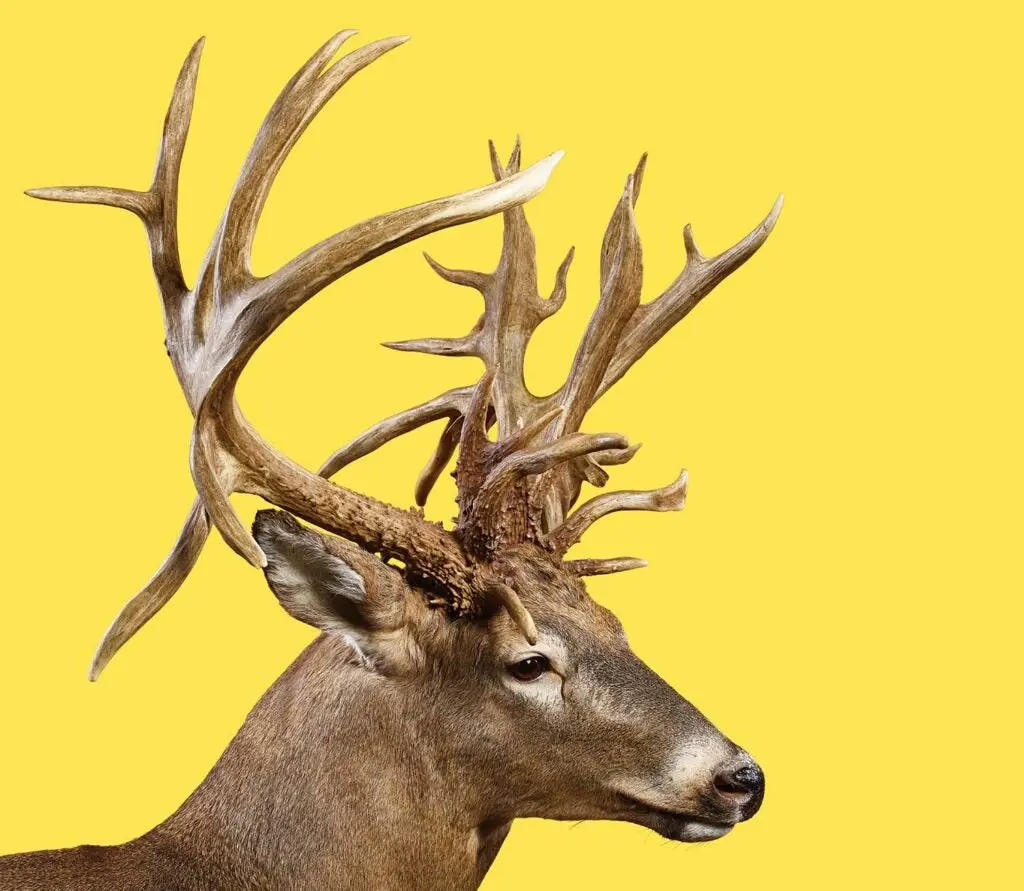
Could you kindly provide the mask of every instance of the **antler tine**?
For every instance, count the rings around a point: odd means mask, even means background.
[[[471,334],[463,337],[453,338],[423,338],[400,341],[385,342],[381,344],[387,348],[402,352],[417,352],[435,355],[462,357],[478,355],[478,349],[477,338]]]
[[[682,509],[685,504],[687,488],[687,473],[685,469],[673,484],[662,488],[649,491],[629,491],[613,492],[598,496],[583,504],[566,519],[564,523],[548,535],[548,541],[556,553],[563,554],[578,541],[589,527],[599,519],[613,512],[624,510],[672,511]]]
[[[611,449],[584,456],[571,464],[572,490],[567,490],[563,503],[573,504],[579,493],[580,483],[585,480],[595,487],[603,487],[608,481],[609,475],[603,468],[607,466],[614,466],[624,464],[633,459],[642,444],[636,442],[624,449]]]
[[[407,41],[408,37],[393,37],[375,41],[346,55],[325,69],[328,62],[347,39],[356,34],[354,29],[338,33],[323,45],[299,70],[287,84],[266,116],[246,160],[226,211],[221,234],[210,262],[216,261],[219,299],[229,299],[238,295],[253,278],[249,266],[256,227],[271,187],[285,159],[315,116],[349,79],[386,53]]]
[[[642,355],[656,343],[724,279],[750,259],[764,243],[774,228],[781,213],[784,197],[779,195],[769,213],[748,235],[735,245],[717,256],[706,259],[697,246],[690,224],[683,229],[687,260],[685,268],[661,296],[637,309],[622,336],[614,357],[608,367],[597,396],[601,395],[623,376]]]
[[[578,429],[595,398],[602,379],[626,324],[639,306],[643,272],[642,250],[633,212],[635,201],[637,180],[642,174],[644,164],[642,160],[635,173],[630,175],[605,234],[601,256],[601,296],[577,350],[568,378],[558,398],[566,410],[560,430],[573,431]]]
[[[428,252],[423,252],[423,256],[434,271],[444,280],[454,284],[473,288],[481,292],[485,289],[489,276],[483,273],[476,272],[471,270],[451,269],[439,263]]]
[[[140,218],[147,230],[154,272],[164,305],[171,309],[188,291],[180,264],[177,231],[177,196],[180,167],[191,119],[200,60],[206,38],[200,38],[192,47],[179,72],[165,119],[153,182],[147,191],[95,186],[50,187],[27,190],[26,194],[39,199],[69,203],[99,204],[128,210]]]
[[[648,561],[633,557],[618,557],[616,558],[590,559],[580,559],[568,561],[564,561],[562,566],[578,577],[604,575],[648,567]]]
[[[211,528],[202,500],[198,497],[194,502],[177,541],[165,561],[146,585],[122,608],[105,633],[94,655],[89,671],[89,680],[96,681],[110,660],[131,637],[171,599],[193,568],[207,540]]]
[[[609,433],[589,434],[575,432],[538,446],[520,448],[498,463],[488,475],[481,487],[479,497],[527,476],[537,475],[561,464],[594,452],[628,448],[628,442],[622,435]]]
[[[459,443],[460,454],[456,470],[456,476],[460,502],[460,521],[467,515],[476,492],[488,469],[488,459],[494,446],[487,437],[495,380],[498,371],[492,368],[487,370],[474,387],[464,416]]]
[[[431,422],[445,418],[449,419],[432,456],[420,474],[415,489],[416,505],[423,507],[431,490],[451,458],[460,440],[463,426],[463,417],[473,391],[471,386],[449,391],[434,399],[399,413],[379,422],[330,456],[318,471],[321,476],[329,477],[345,466],[379,448],[389,441]]]
[[[420,509],[425,506],[430,492],[453,456],[461,438],[464,422],[462,416],[452,420],[444,429],[430,458],[418,476],[414,492],[415,502]]]
[[[378,449],[391,440],[427,424],[447,417],[451,423],[465,412],[473,387],[464,387],[451,390],[431,400],[393,415],[379,422],[333,453],[323,464],[318,472],[320,476],[330,477],[352,462]]]
[[[541,309],[542,316],[546,318],[552,315],[563,307],[567,294],[567,276],[575,255],[575,248],[573,245],[569,250],[566,256],[556,271],[555,282],[552,292],[548,299],[543,302]]]
[[[641,447],[643,443],[634,443],[623,449],[613,449],[597,452],[589,456],[592,461],[601,466],[615,466],[622,465],[629,462],[634,457]]]
[[[146,224],[150,232],[152,263],[159,288],[165,300],[180,299],[189,291],[181,267],[178,246],[177,218],[178,190],[181,165],[193,110],[200,58],[206,39],[201,37],[193,46],[182,67],[174,89],[165,120],[154,178],[149,192],[155,205],[154,217],[159,213],[159,225]],[[160,237],[154,242],[154,234]]]
[[[272,107],[254,141],[192,292],[186,291],[178,257],[175,227],[178,173],[193,100],[201,41],[192,48],[179,76],[167,117],[154,184],[148,192],[93,187],[33,190],[28,194],[50,200],[109,204],[131,210],[143,220],[149,234],[155,272],[164,298],[167,348],[195,420],[189,461],[199,498],[175,548],[159,572],[118,617],[98,653],[92,676],[173,595],[191,568],[213,522],[229,545],[254,565],[265,565],[264,555],[229,503],[231,492],[253,493],[369,550],[402,557],[412,578],[445,591],[454,610],[470,609],[476,593],[458,542],[448,533],[418,516],[340,487],[298,466],[265,443],[243,416],[233,396],[238,377],[260,344],[300,305],[331,282],[362,263],[422,235],[507,210],[531,198],[543,188],[561,153],[553,154],[528,169],[476,189],[386,213],[339,232],[303,252],[269,277],[255,279],[248,265],[256,225],[274,177],[288,153],[314,116],[348,79],[407,38],[391,38],[371,43],[329,64],[335,52],[353,32],[345,30],[328,41],[293,76]],[[336,465],[437,414],[437,404],[408,412],[369,433],[333,459]],[[454,401],[447,415],[458,415]]]
[[[530,645],[536,644],[539,636],[533,618],[513,588],[503,582],[493,580],[486,591],[503,605]]]

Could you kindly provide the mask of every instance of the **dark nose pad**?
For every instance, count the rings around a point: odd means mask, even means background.
[[[765,781],[763,772],[758,765],[747,757],[738,765],[734,763],[721,770],[714,778],[715,789],[725,798],[740,806],[744,820],[748,819],[756,813],[760,806],[764,796]]]

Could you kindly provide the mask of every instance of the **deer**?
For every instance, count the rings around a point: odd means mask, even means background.
[[[276,173],[311,120],[349,79],[408,38],[381,39],[339,56],[354,31],[341,31],[319,48],[288,82],[261,124],[192,287],[185,280],[177,246],[178,173],[189,128],[203,40],[190,50],[172,92],[152,184],[146,191],[94,186],[30,189],[27,195],[50,201],[104,205],[132,211],[144,224],[163,308],[167,353],[193,416],[189,463],[197,495],[174,547],[156,574],[117,615],[95,653],[90,679],[169,601],[190,573],[213,528],[245,561],[261,569],[281,608],[321,632],[261,698],[205,780],[165,822],[126,844],[13,854],[0,859],[0,890],[218,891],[366,888],[461,891],[479,887],[517,818],[625,821],[683,843],[716,840],[759,811],[765,776],[756,762],[633,653],[618,618],[588,595],[583,579],[646,566],[636,557],[570,559],[568,551],[598,519],[623,510],[676,511],[685,505],[688,474],[657,490],[601,493],[577,506],[584,484],[603,488],[611,468],[631,460],[639,447],[618,434],[581,431],[590,407],[719,283],[758,251],[778,221],[782,196],[752,232],[721,254],[706,257],[685,227],[685,268],[659,297],[641,304],[642,250],[634,214],[647,158],[628,176],[602,241],[600,294],[562,387],[539,397],[525,386],[524,355],[534,330],[563,306],[574,249],[569,250],[546,297],[539,292],[535,239],[522,206],[545,187],[561,151],[523,168],[519,139],[505,164],[490,143],[492,183],[380,215],[333,234],[264,277],[249,267],[255,229]],[[504,232],[498,266],[488,274],[428,262],[442,280],[480,292],[484,312],[467,336],[388,343],[392,349],[480,359],[483,376],[379,422],[331,455],[315,474],[271,447],[249,423],[235,398],[236,382],[259,346],[306,301],[354,268],[424,235],[500,213]],[[338,471],[396,438],[438,420],[446,423],[415,485],[415,508],[404,510],[332,482]],[[426,520],[423,510],[434,484],[454,460],[458,513],[451,528]],[[228,500],[235,492],[259,495],[268,505],[247,528]]]

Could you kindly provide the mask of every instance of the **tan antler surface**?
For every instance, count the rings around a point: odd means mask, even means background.
[[[688,478],[685,469],[673,484],[656,490],[648,491],[624,491],[602,494],[586,502],[549,535],[549,540],[556,553],[563,554],[574,544],[580,540],[587,529],[599,519],[611,513],[624,510],[668,511],[680,510],[685,506]]]
[[[29,195],[48,200],[109,205],[133,211],[143,222],[149,237],[153,266],[163,302],[168,352],[195,420],[191,449],[191,467],[198,495],[175,548],[155,576],[118,615],[97,651],[90,674],[95,679],[120,646],[168,601],[190,571],[208,535],[210,520],[232,548],[256,566],[265,565],[264,555],[230,505],[231,492],[251,492],[373,552],[403,559],[414,582],[443,591],[457,609],[466,606],[475,594],[462,550],[455,537],[419,516],[337,486],[305,470],[267,445],[244,418],[233,396],[238,377],[260,344],[298,307],[336,279],[370,259],[425,234],[517,207],[541,191],[561,153],[483,187],[383,214],[350,227],[309,248],[269,276],[257,278],[250,269],[250,254],[257,223],[274,178],[292,147],[318,111],[354,75],[407,38],[399,37],[376,41],[332,61],[339,48],[355,31],[343,31],[324,44],[286,85],[259,130],[193,288],[186,286],[177,249],[177,183],[192,108],[202,40],[192,48],[179,75],[167,115],[155,177],[147,192],[101,187],[65,187],[30,190]],[[352,446],[347,459],[366,453],[386,438],[438,417],[459,418],[468,408],[468,390],[446,395]]]
[[[461,444],[456,473],[460,511],[457,531],[470,553],[486,557],[503,544],[529,539],[561,555],[600,517],[621,509],[680,510],[685,500],[686,472],[674,484],[649,493],[629,492],[599,496],[566,519],[585,481],[600,487],[609,480],[605,467],[630,461],[639,447],[618,436],[588,437],[578,433],[590,407],[648,350],[721,281],[753,255],[775,227],[782,205],[781,195],[766,218],[738,244],[709,259],[698,250],[689,224],[683,229],[687,265],[665,292],[648,304],[641,304],[642,250],[634,213],[646,165],[646,154],[627,180],[605,234],[601,254],[600,296],[562,387],[548,396],[536,396],[527,389],[523,373],[526,350],[535,328],[564,304],[573,248],[559,267],[550,299],[539,297],[534,236],[521,206],[505,210],[503,246],[497,269],[491,274],[446,268],[428,256],[429,265],[445,280],[480,291],[485,311],[470,333],[459,338],[430,338],[384,344],[394,349],[452,356],[476,356],[484,362],[485,375],[477,389],[459,388],[383,421],[331,456],[321,470],[326,476],[397,436],[442,418],[448,420],[437,447],[416,486],[416,503],[423,505],[434,483]],[[579,575],[621,571],[643,565],[635,557],[567,562],[566,566]],[[519,174],[521,147],[517,139],[508,166],[502,166],[491,143],[491,165],[497,183]],[[484,431],[496,420],[499,440],[491,444]]]
[[[582,559],[566,561],[562,564],[577,576],[592,576],[609,574],[647,567],[648,563],[643,559],[631,557],[618,557],[616,558],[592,559]]]

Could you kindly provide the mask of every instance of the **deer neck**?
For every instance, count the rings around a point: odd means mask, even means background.
[[[343,642],[325,635],[316,640],[264,695],[208,777],[171,818],[152,832],[153,840],[168,845],[192,862],[210,887],[258,887],[272,891],[301,888],[448,889],[477,889],[507,834],[511,821],[490,817],[464,772],[437,757],[415,716],[424,710],[414,691],[357,665]]]

